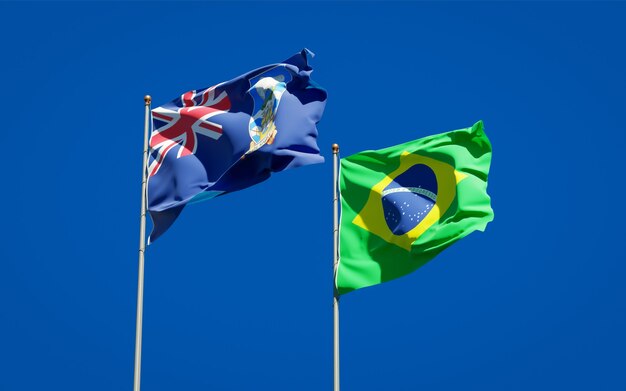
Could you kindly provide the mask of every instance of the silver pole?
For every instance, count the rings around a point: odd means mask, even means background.
[[[334,276],[336,279],[339,256],[338,251],[338,162],[339,144],[332,144],[333,158],[333,190],[334,198],[333,205],[334,229],[333,233],[334,239],[334,254],[333,258],[334,272]],[[335,285],[334,287],[334,296],[333,300],[334,316],[334,391],[340,391],[339,355],[339,295]]]
[[[146,239],[145,241],[147,192],[146,190],[147,184],[148,139],[149,135],[149,127],[150,113],[151,97],[147,94],[144,98],[145,104],[144,148],[143,151],[143,165],[142,186],[141,205],[140,228],[139,256],[138,275],[137,307],[136,324],[135,364],[134,371],[134,391],[140,391],[141,365],[142,331],[143,305],[144,277],[144,258]]]

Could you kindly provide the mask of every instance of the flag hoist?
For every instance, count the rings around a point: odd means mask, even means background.
[[[339,144],[332,144],[333,158],[333,230],[333,262],[334,278],[336,278],[339,256],[338,245],[339,235],[338,214],[339,216],[338,193],[338,164]],[[334,391],[339,391],[340,387],[339,364],[339,294],[335,283],[333,298],[333,309],[334,313],[333,317],[334,321],[333,332],[334,369]]]
[[[151,96],[147,94],[144,98],[145,106],[145,114],[144,135],[142,183],[141,204],[140,227],[139,255],[138,266],[138,280],[137,303],[136,328],[135,358],[134,373],[134,384],[133,391],[140,391],[141,357],[142,335],[143,301],[144,279],[144,258],[146,242],[145,238],[146,224],[147,185],[148,176],[147,171],[149,130],[150,116]]]

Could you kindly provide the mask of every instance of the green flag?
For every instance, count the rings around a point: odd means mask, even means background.
[[[490,198],[486,192],[488,174],[491,158],[491,145],[483,130],[483,124],[480,120],[473,127],[435,135],[376,151],[366,151],[341,159],[340,183],[341,209],[339,263],[336,276],[336,285],[339,294],[398,278],[419,268],[457,240],[477,229],[483,231],[488,223],[493,220]]]

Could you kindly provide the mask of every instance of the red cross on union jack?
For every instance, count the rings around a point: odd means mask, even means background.
[[[198,142],[196,135],[200,134],[216,140],[222,136],[222,126],[208,120],[213,116],[226,112],[231,108],[231,103],[225,91],[215,97],[215,85],[205,90],[198,92],[194,90],[186,93],[181,96],[183,107],[175,110],[159,107],[151,111],[153,117],[166,124],[152,131],[150,142],[151,151],[156,151],[156,155],[149,168],[149,176],[156,175],[166,156],[175,146],[180,146],[176,158],[195,154]]]

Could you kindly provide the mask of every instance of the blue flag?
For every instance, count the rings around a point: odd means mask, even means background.
[[[326,92],[309,78],[313,69],[308,65],[308,57],[313,54],[305,49],[284,62],[265,66],[231,80],[205,89],[189,91],[173,101],[152,110],[153,128],[150,139],[150,151],[148,173],[148,207],[154,227],[148,241],[152,242],[170,227],[186,204],[243,189],[266,180],[272,173],[309,164],[321,163],[325,160],[318,152],[316,123],[321,119],[327,96]]]

